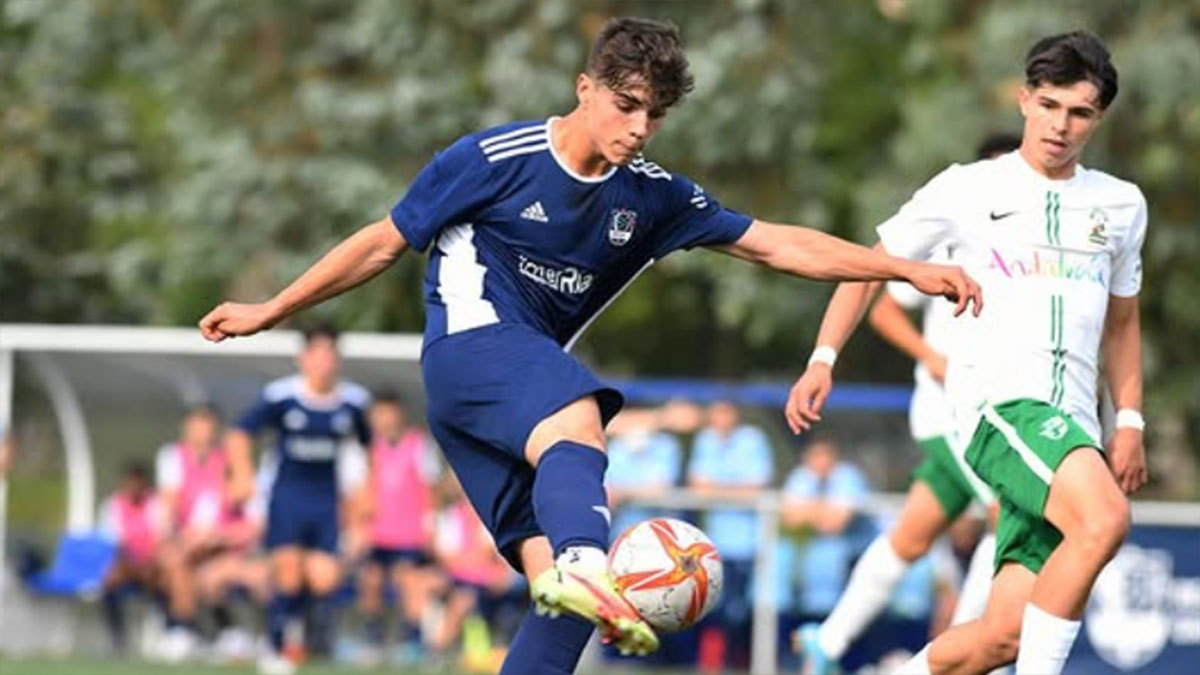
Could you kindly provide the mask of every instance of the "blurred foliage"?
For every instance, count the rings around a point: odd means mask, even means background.
[[[977,140],[990,129],[1020,129],[1014,96],[1024,52],[1036,37],[1081,26],[1107,39],[1122,75],[1122,91],[1086,162],[1140,183],[1149,198],[1152,220],[1143,303],[1151,410],[1178,420],[1191,438],[1200,435],[1200,315],[1194,303],[1200,292],[1200,114],[1194,84],[1200,81],[1200,6],[1197,2],[1082,0],[1054,3],[944,0],[817,3],[759,0],[653,2],[306,0],[267,3],[229,0],[3,0],[0,11],[0,318],[7,321],[193,323],[218,297],[262,298],[298,273],[338,239],[386,211],[433,153],[464,133],[501,122],[567,112],[591,36],[607,16],[628,13],[671,19],[682,26],[698,85],[694,94],[670,119],[650,152],[656,161],[699,180],[726,204],[766,219],[802,223],[868,242],[872,228],[944,164],[970,159]],[[657,266],[608,311],[580,348],[586,356],[610,372],[728,377],[792,377],[810,346],[831,287],[789,279],[704,252],[678,255]],[[420,264],[409,259],[375,283],[317,310],[360,330],[421,330]],[[845,379],[905,379],[909,365],[864,330],[843,362]]]

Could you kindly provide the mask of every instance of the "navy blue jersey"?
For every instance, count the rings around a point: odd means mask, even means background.
[[[423,252],[432,245],[424,291],[427,314],[425,346],[444,336],[491,324],[515,322],[530,326],[569,349],[588,324],[646,267],[676,249],[731,243],[742,237],[752,219],[722,207],[698,185],[641,157],[593,179],[576,174],[556,154],[548,138],[553,119],[540,122],[520,122],[465,136],[437,155],[418,175],[405,196],[391,211],[391,218],[410,245]]]
[[[341,381],[329,396],[316,399],[308,392],[303,378],[298,374],[271,382],[263,390],[258,401],[239,421],[238,427],[253,436],[266,429],[274,430],[277,435],[274,452],[277,466],[272,488],[272,499],[298,490],[300,494],[318,497],[337,494],[336,456],[343,444],[358,442],[365,446],[369,444],[369,430],[365,412],[371,400],[367,391],[359,385]]]

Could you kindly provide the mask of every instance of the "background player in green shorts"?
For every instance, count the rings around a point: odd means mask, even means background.
[[[977,321],[961,321],[951,353],[946,383],[955,414],[955,448],[1000,497],[1002,510],[997,535],[997,575],[982,619],[947,630],[901,669],[900,673],[979,673],[1015,660],[1018,675],[1059,674],[1079,629],[1080,619],[1096,576],[1116,552],[1130,527],[1127,495],[1147,481],[1141,419],[1142,385],[1138,295],[1141,287],[1140,252],[1146,229],[1146,202],[1136,185],[1079,165],[1079,155],[1117,93],[1117,73],[1103,44],[1091,34],[1076,32],[1042,39],[1032,47],[1025,62],[1025,84],[1017,93],[1025,126],[1020,151],[992,161],[948,168],[925,185],[898,213],[878,228],[882,248],[894,255],[922,259],[941,246],[952,246],[955,260],[981,281],[989,302]],[[830,303],[818,339],[819,349],[841,347],[873,295],[876,284],[841,284]],[[816,360],[794,386],[786,411],[794,431],[810,427],[831,388],[831,367]],[[1117,429],[1105,454],[1101,449],[1095,384],[1100,353],[1118,411]]]

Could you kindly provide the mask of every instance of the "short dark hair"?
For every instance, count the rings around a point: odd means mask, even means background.
[[[406,407],[403,398],[395,391],[391,389],[383,389],[373,392],[371,402],[377,405],[390,405],[398,407],[402,409]]]
[[[1014,151],[1020,147],[1022,139],[1020,135],[1007,132],[993,132],[984,137],[977,148],[976,158],[981,160]]]
[[[650,89],[652,99],[649,103],[650,110],[663,111],[681,101],[694,88],[694,79],[688,70],[689,66],[678,29],[673,23],[630,17],[621,17],[608,20],[596,37],[587,62],[587,73],[611,89],[619,90],[628,84],[631,77],[640,77]]]
[[[213,403],[209,401],[201,401],[188,406],[184,415],[185,418],[190,418],[198,416],[208,417],[218,422],[222,422],[222,415],[220,409]]]
[[[140,460],[134,460],[126,463],[123,468],[123,474],[126,479],[132,479],[147,484],[151,484],[151,473],[148,464]]]
[[[313,341],[322,338],[327,338],[336,345],[340,335],[339,331],[331,324],[323,322],[309,325],[302,330],[304,347],[309,347]]]
[[[1075,31],[1040,39],[1028,52],[1025,64],[1026,84],[1031,87],[1047,84],[1058,86],[1069,86],[1081,81],[1091,82],[1099,91],[1099,107],[1106,110],[1118,93],[1118,72],[1112,64],[1109,51],[1097,37],[1085,31]]]

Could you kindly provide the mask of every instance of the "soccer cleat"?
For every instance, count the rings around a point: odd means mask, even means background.
[[[825,654],[820,646],[818,638],[819,632],[819,624],[813,623],[806,623],[792,633],[792,646],[794,651],[801,656],[803,665],[802,673],[809,675],[833,675],[838,671],[836,662]]]
[[[556,618],[566,611],[579,616],[598,626],[604,643],[613,643],[623,655],[645,656],[656,650],[660,643],[652,628],[620,594],[606,572],[587,573],[582,571],[564,570],[556,566],[540,574],[531,585],[536,612]]]
[[[257,671],[258,675],[294,675],[297,670],[297,666],[291,661],[278,653],[272,652],[267,652],[260,656],[257,663]]]

